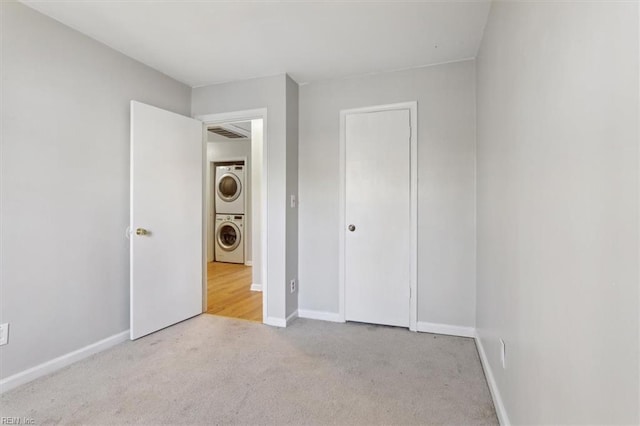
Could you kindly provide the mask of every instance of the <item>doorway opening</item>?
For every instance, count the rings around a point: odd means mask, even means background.
[[[205,120],[206,160],[205,206],[207,222],[205,228],[206,260],[205,281],[203,292],[203,309],[205,313],[259,322],[263,322],[263,276],[261,264],[262,238],[263,166],[263,118],[217,121]]]

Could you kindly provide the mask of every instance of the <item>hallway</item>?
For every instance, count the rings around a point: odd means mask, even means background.
[[[259,322],[263,322],[262,301],[262,292],[250,290],[252,278],[252,267],[241,264],[210,262],[207,266],[207,313],[217,315]]]

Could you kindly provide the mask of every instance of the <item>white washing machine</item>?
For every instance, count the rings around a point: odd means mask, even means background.
[[[244,194],[245,172],[244,165],[239,165],[217,166],[215,176],[215,212],[221,214],[245,214]]]
[[[236,263],[244,263],[244,247],[243,236],[244,229],[243,225],[244,219],[243,215],[216,214],[215,233],[215,261],[219,262]]]

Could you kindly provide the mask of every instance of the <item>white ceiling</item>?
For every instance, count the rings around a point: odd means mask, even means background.
[[[324,79],[403,69],[475,57],[479,46],[490,6],[489,0],[465,1],[278,1],[97,1],[24,0],[25,4],[104,43],[113,48],[193,87],[288,72],[299,84]]]

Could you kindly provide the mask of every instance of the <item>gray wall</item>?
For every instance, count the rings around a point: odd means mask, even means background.
[[[392,73],[314,83],[300,87],[300,142],[299,149],[300,221],[299,250],[300,290],[299,299],[300,309],[337,313],[339,297],[338,290],[339,153],[339,111],[344,109],[409,101],[418,101],[418,213],[418,321],[471,327],[475,325],[475,66],[473,60]]]
[[[286,119],[287,147],[286,151],[287,159],[287,195],[288,199],[286,223],[287,242],[286,263],[287,261],[286,274],[287,281],[298,278],[298,207],[292,208],[290,202],[291,195],[298,196],[298,157],[299,95],[298,84],[287,75],[286,84]],[[298,307],[298,290],[296,285],[296,291],[292,294],[289,287],[287,290],[286,305],[286,313],[287,317],[297,311]]]
[[[2,2],[2,54],[1,131],[2,148],[1,169],[1,247],[0,322],[11,323],[9,344],[0,348],[0,377],[6,377],[128,329],[129,325],[129,276],[128,241],[123,234],[129,222],[129,101],[133,99],[183,114],[189,114],[190,96],[189,88],[45,16],[15,2]]]
[[[220,113],[262,108],[267,108],[267,115],[265,148],[268,165],[267,190],[268,203],[267,216],[268,245],[265,260],[268,264],[267,290],[268,317],[283,320],[286,316],[287,292],[287,226],[286,222],[288,205],[287,184],[288,161],[287,156],[287,76],[284,74],[275,76],[201,87],[192,89],[192,116]]]
[[[494,2],[477,62],[478,112],[478,299],[477,326],[508,415],[513,424],[635,424],[639,423],[638,294],[638,100],[638,3],[537,2]],[[506,340],[507,368],[501,368],[498,338]]]

